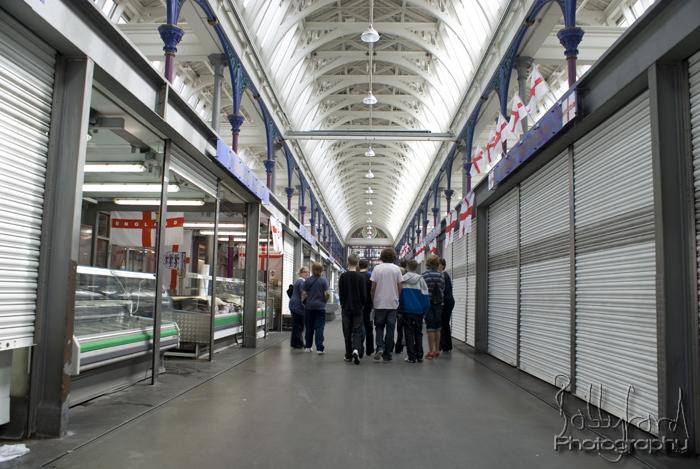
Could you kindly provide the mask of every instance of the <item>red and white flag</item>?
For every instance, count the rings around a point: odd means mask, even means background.
[[[496,133],[495,128],[490,131],[486,146],[486,152],[487,160],[488,164],[492,164],[496,160],[497,156],[496,141]]]
[[[502,151],[502,145],[508,138],[509,134],[508,123],[503,115],[499,113],[499,114],[496,126],[496,130],[495,139],[497,154],[499,154],[499,150]]]
[[[459,221],[459,237],[460,239],[466,234],[471,232],[473,213],[474,193],[472,192],[465,197],[462,202],[460,210]]]
[[[273,251],[279,252],[283,252],[284,248],[283,239],[283,230],[281,222],[274,217],[270,216],[270,224],[271,238]]]
[[[425,252],[426,248],[425,244],[421,243],[418,247],[416,251],[415,259],[417,263],[422,263],[425,257]]]
[[[485,172],[487,168],[487,162],[485,158],[484,150],[480,147],[477,147],[475,153],[472,157],[471,161],[472,163],[472,167],[474,174],[478,175]]]
[[[142,212],[111,212],[111,222],[110,241],[115,245],[126,247],[156,247],[156,234],[158,214],[152,211],[144,211]],[[181,245],[184,241],[184,213],[168,213],[167,217],[166,228],[165,245]]]
[[[508,126],[509,135],[507,140],[509,148],[515,145],[523,133],[523,128],[522,121],[529,115],[526,107],[519,95],[515,94],[512,101],[511,117]]]
[[[532,115],[535,115],[537,105],[542,99],[545,96],[549,93],[549,88],[544,78],[539,71],[537,64],[534,64],[528,81],[530,90],[529,93],[529,101],[527,107],[528,112]]]
[[[446,230],[445,228],[446,236],[446,243],[447,245],[451,244],[454,240],[454,235],[457,222],[458,216],[455,210],[451,210],[446,218]]]
[[[438,240],[434,239],[430,242],[429,247],[429,254],[433,254],[437,255],[438,252],[437,241]]]

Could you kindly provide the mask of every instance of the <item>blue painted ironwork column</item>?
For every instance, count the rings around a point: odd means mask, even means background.
[[[439,175],[434,184],[433,195],[433,205],[432,209],[433,219],[433,227],[437,227],[439,218],[440,210],[440,206],[439,202],[440,200],[440,196],[439,185],[440,179]]]
[[[174,61],[177,50],[177,46],[181,40],[184,34],[183,30],[177,26],[180,13],[181,2],[178,0],[167,0],[166,5],[166,19],[167,23],[159,26],[158,31],[164,44],[165,60],[164,73],[166,79],[172,83],[174,76]]]
[[[322,238],[321,239],[322,227],[322,213],[320,205],[320,203],[317,203],[317,227],[316,225],[317,238],[320,242]]]
[[[292,200],[294,193],[293,178],[295,165],[294,160],[289,149],[286,145],[283,145],[283,150],[287,165],[287,179],[288,183],[285,190],[287,197],[287,208],[290,213],[292,210]]]
[[[229,65],[232,85],[232,112],[228,117],[232,130],[232,149],[237,155],[238,151],[239,137],[241,127],[245,119],[241,114],[240,110],[243,93],[246,87],[246,83],[241,63],[235,63]]]
[[[565,54],[567,62],[568,81],[570,87],[576,82],[577,76],[576,68],[578,53],[578,47],[584,35],[584,30],[576,26],[576,0],[559,0],[564,14],[564,19],[565,27],[556,34],[565,50]]]
[[[530,69],[533,63],[533,58],[525,56],[518,56],[515,62],[516,76],[518,84],[518,93],[521,99],[526,99],[529,94],[529,90],[527,84],[527,80]],[[528,118],[526,117],[521,120],[523,132],[527,132],[528,128]]]
[[[446,180],[446,188],[444,191],[446,202],[446,210],[448,214],[451,210],[451,199],[454,194],[454,192],[451,187],[452,173],[454,162],[457,152],[457,145],[454,145],[447,159],[445,164],[444,169]]]
[[[300,184],[299,197],[298,201],[299,203],[298,207],[300,223],[303,225],[304,223],[305,212],[307,207],[304,205],[305,201],[305,185],[303,177],[300,172],[299,179]]]

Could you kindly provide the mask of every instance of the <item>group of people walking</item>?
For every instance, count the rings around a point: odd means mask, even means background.
[[[393,353],[402,353],[405,344],[407,354],[405,361],[411,363],[422,362],[424,358],[431,360],[440,356],[440,351],[449,352],[452,348],[451,333],[449,325],[454,304],[451,279],[445,270],[446,261],[433,254],[426,258],[426,271],[421,274],[417,273],[418,264],[413,260],[396,265],[397,257],[395,249],[387,248],[380,253],[380,263],[368,272],[369,262],[352,254],[347,258],[347,271],[340,275],[338,286],[345,348],[345,360],[359,365],[362,358],[372,356],[375,361],[391,361]],[[329,287],[325,278],[321,277],[322,266],[314,262],[310,278],[307,268],[300,269],[299,276],[290,290],[290,308],[293,320],[291,346],[311,352],[314,336],[317,353],[324,354],[325,305],[329,295]],[[428,353],[424,355],[423,342],[423,322],[425,322],[428,339]],[[302,341],[302,332],[305,328],[306,332]]]

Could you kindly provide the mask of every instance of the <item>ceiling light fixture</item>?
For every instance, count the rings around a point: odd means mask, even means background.
[[[145,172],[146,168],[143,164],[137,163],[133,164],[117,163],[86,163],[84,166],[84,172],[89,173],[110,173],[114,172],[125,173],[136,173]]]
[[[83,185],[83,192],[126,192],[161,193],[161,184],[153,183],[87,183]],[[168,184],[168,192],[179,192],[180,188],[177,184]]]
[[[214,229],[214,223],[200,222],[184,222],[184,228],[197,229]],[[219,223],[219,228],[238,228],[245,229],[245,224],[239,223]]]
[[[366,203],[367,206],[372,206],[373,204],[372,200],[368,200]]]
[[[364,192],[367,194],[374,194],[374,192],[371,186],[368,186],[367,190]]]
[[[366,105],[373,105],[377,103],[377,99],[374,95],[371,89],[370,89],[368,93],[363,99],[363,103]],[[370,76],[371,74],[371,69],[370,71]]]
[[[372,179],[376,177],[375,176],[374,174],[371,170],[371,167],[367,172],[364,177],[368,179]]]
[[[373,0],[370,0],[369,25],[368,29],[363,32],[361,36],[361,41],[371,44],[377,42],[380,38],[379,34],[373,27],[373,8],[374,4]]]
[[[368,218],[366,223],[371,224],[373,223],[373,220],[370,218]]]
[[[365,153],[365,156],[368,157],[374,157],[375,155],[374,149],[373,151],[371,144],[368,149]]]
[[[128,206],[159,206],[161,202],[160,199],[138,199],[116,198],[112,201],[117,205]],[[202,206],[206,203],[202,200],[194,199],[170,199],[166,202],[168,206]]]
[[[366,215],[371,215],[373,214],[372,210],[367,210],[366,213]]]
[[[219,231],[218,234],[220,236],[226,236],[243,237],[247,236],[245,232],[233,231]],[[210,236],[214,235],[214,231],[212,230],[201,230],[198,234],[205,236]]]

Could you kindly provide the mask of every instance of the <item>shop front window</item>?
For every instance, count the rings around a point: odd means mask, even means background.
[[[158,214],[161,198],[164,142],[122,108],[97,89],[92,94],[85,164],[84,168],[82,201],[79,216],[81,226],[79,243],[80,251],[75,299],[73,375],[81,375],[94,369],[137,357],[147,356],[152,348],[156,291],[156,238]],[[161,346],[164,351],[177,346],[179,333],[175,323],[164,321],[161,328]],[[174,182],[167,189],[173,195],[182,189]]]

